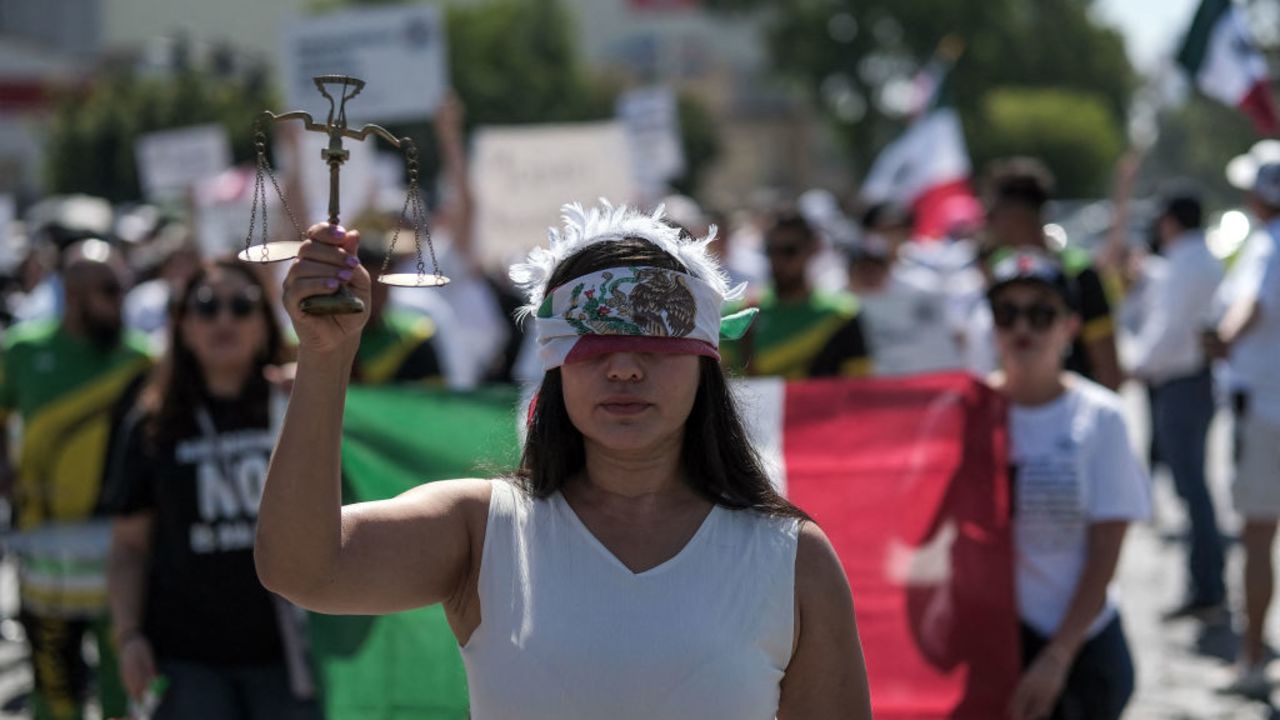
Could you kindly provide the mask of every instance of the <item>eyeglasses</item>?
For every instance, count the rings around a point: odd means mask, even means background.
[[[203,320],[214,320],[225,307],[234,319],[245,319],[251,316],[260,306],[260,296],[257,292],[245,291],[226,297],[218,297],[211,288],[205,287],[199,290],[189,303],[188,308],[194,316]]]
[[[1009,302],[999,302],[992,305],[993,320],[996,327],[1003,330],[1013,329],[1020,317],[1025,317],[1031,329],[1040,332],[1044,331],[1051,327],[1060,314],[1059,309],[1050,304],[1036,303],[1024,306]]]

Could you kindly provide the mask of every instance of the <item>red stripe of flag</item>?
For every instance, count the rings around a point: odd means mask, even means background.
[[[784,415],[784,446],[788,497],[811,514],[829,536],[851,580],[876,718],[987,720],[1004,717],[1020,671],[1003,400],[973,378],[959,374],[870,381],[820,380],[788,383]]]
[[[1240,103],[1240,109],[1250,117],[1259,133],[1266,136],[1273,136],[1280,132],[1280,123],[1268,79],[1262,79],[1255,84]]]

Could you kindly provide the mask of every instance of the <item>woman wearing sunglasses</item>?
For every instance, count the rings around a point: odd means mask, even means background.
[[[1043,255],[1025,250],[1002,259],[994,269],[989,294],[1001,367],[992,382],[1011,402],[1009,417],[1011,463],[1014,481],[1017,602],[1022,626],[1023,673],[1010,712],[1014,720],[1067,719],[1113,720],[1119,717],[1133,690],[1134,670],[1111,585],[1128,523],[1149,517],[1148,480],[1129,444],[1120,400],[1113,392],[1063,368],[1080,323],[1066,279],[1057,263]]]
[[[131,697],[139,701],[160,675],[168,681],[154,719],[317,718],[313,704],[294,699],[284,659],[285,610],[258,582],[253,563],[253,543],[259,501],[274,440],[271,419],[272,393],[263,371],[286,359],[286,346],[259,279],[247,266],[228,259],[202,265],[171,306],[169,350],[143,389],[138,406],[125,423],[109,474],[114,521],[108,580],[122,679]]]

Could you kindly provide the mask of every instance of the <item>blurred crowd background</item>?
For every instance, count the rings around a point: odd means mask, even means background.
[[[189,292],[193,276],[219,292],[229,271],[201,267],[265,240],[290,240],[327,213],[328,178],[319,153],[325,139],[295,123],[271,124],[255,139],[258,114],[303,108],[325,117],[309,75],[348,71],[369,84],[349,105],[353,126],[376,121],[420,149],[430,238],[402,214],[410,184],[403,155],[387,144],[350,142],[342,183],[342,222],[363,233],[362,259],[370,268],[440,271],[454,280],[442,290],[378,287],[355,378],[362,383],[423,383],[457,390],[537,380],[539,368],[513,312],[523,301],[506,276],[507,264],[543,240],[560,202],[610,200],[657,207],[695,238],[717,232],[714,249],[765,320],[747,343],[725,348],[725,361],[738,373],[799,378],[965,371],[984,376],[996,368],[992,316],[985,300],[988,263],[1005,248],[1035,246],[1057,257],[1080,288],[1084,326],[1070,366],[1109,388],[1147,389],[1207,372],[1217,349],[1184,342],[1213,328],[1232,299],[1217,282],[1271,262],[1248,241],[1280,209],[1280,175],[1270,197],[1259,169],[1280,162],[1279,145],[1256,144],[1277,129],[1267,103],[1228,102],[1203,84],[1204,58],[1187,56],[1199,4],[1191,0],[999,0],[943,4],[926,0],[461,0],[432,4],[345,0],[0,0],[0,325],[6,341],[0,403],[9,416],[1,509],[13,536],[94,516],[120,419],[108,408],[159,358],[173,358],[174,309],[217,323],[269,307],[285,338],[267,371],[277,383],[287,378],[288,320],[275,302],[281,266],[255,266],[234,298]],[[1280,61],[1280,1],[1232,3],[1248,34],[1255,71]],[[1178,397],[1178,413],[1203,418],[1173,441],[1202,445],[1214,412],[1230,403],[1229,380],[1214,392]],[[11,552],[0,586],[3,643],[25,649],[36,623],[20,622]],[[32,503],[41,479],[32,458],[44,457],[82,484],[83,501]],[[1192,290],[1184,274],[1171,286],[1168,250],[1187,235],[1212,259]],[[27,650],[15,651],[5,712],[32,713]],[[1221,588],[1215,598],[1168,598],[1175,615],[1197,616],[1226,602]],[[32,445],[52,417],[84,411],[85,424]],[[1204,492],[1186,502],[1216,536],[1213,505]],[[57,632],[107,638],[107,628],[79,620]],[[95,525],[73,541],[106,549],[106,535]],[[1241,155],[1253,164],[1234,185],[1226,166]],[[70,668],[85,663],[75,643],[71,656],[47,660]],[[70,686],[92,686],[91,673],[67,670]],[[40,614],[39,598],[23,596],[22,612]],[[196,349],[199,363],[218,363],[218,351]]]

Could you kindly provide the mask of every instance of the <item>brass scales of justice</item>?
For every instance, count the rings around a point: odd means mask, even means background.
[[[328,223],[336,227],[339,222],[339,189],[340,167],[350,156],[343,146],[344,137],[360,142],[373,134],[404,153],[409,184],[402,212],[387,248],[377,280],[388,285],[407,287],[435,287],[447,284],[450,279],[440,274],[428,225],[428,215],[419,184],[419,168],[417,148],[409,137],[397,138],[384,128],[369,123],[356,130],[347,126],[346,103],[364,89],[365,81],[345,75],[321,75],[313,78],[316,87],[330,105],[325,124],[316,123],[309,112],[293,111],[277,114],[265,110],[254,123],[256,174],[248,232],[239,259],[249,262],[270,263],[296,258],[303,241],[303,231],[284,196],[266,155],[267,127],[269,123],[302,119],[305,131],[325,133],[329,140],[328,147],[321,151],[321,157],[329,167],[330,182],[328,208]],[[314,315],[352,314],[364,311],[364,303],[341,284],[333,294],[308,297],[299,303],[302,311]],[[268,178],[298,237],[296,241],[270,241],[268,232],[266,182]],[[406,225],[406,219],[412,224],[417,264],[415,273],[390,273],[390,264],[401,229]],[[252,245],[259,212],[261,206],[261,243]],[[431,272],[427,272],[422,247],[425,240],[431,263]],[[335,86],[337,101],[326,86]]]

